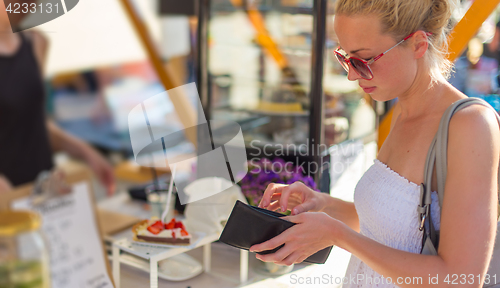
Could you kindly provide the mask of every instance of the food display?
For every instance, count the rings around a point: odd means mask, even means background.
[[[144,220],[133,226],[132,230],[134,234],[134,241],[138,241],[149,242],[160,244],[185,244],[187,245],[191,243],[191,234],[187,232],[182,222],[173,218],[168,222],[162,222],[161,220],[153,218],[149,220]]]

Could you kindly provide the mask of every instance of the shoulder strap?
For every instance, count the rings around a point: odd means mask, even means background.
[[[448,139],[449,123],[455,112],[474,104],[480,104],[493,109],[486,101],[478,98],[466,98],[455,102],[446,110],[441,119],[436,137],[435,149],[437,184],[437,189],[440,209],[442,206],[444,195],[444,189],[447,173],[447,149]],[[500,123],[500,117],[495,110],[495,114],[499,123]],[[432,167],[425,167],[430,170],[432,176]],[[500,168],[499,171],[499,187],[500,189]],[[430,182],[426,182],[429,187],[430,190]]]
[[[464,108],[474,104],[479,104],[493,109],[488,103],[481,99],[477,98],[465,98],[455,102],[446,109],[441,119],[438,130],[430,145],[426,159],[424,170],[424,182],[420,187],[420,204],[417,209],[420,216],[421,224],[419,229],[424,232],[422,253],[425,254],[437,255],[436,249],[439,241],[437,232],[434,228],[430,214],[432,177],[434,164],[436,164],[437,188],[440,209],[442,206],[444,195],[444,189],[447,173],[447,151],[449,123],[454,113]],[[498,188],[500,194],[500,167],[498,173]],[[500,124],[500,116],[495,112],[498,121]]]

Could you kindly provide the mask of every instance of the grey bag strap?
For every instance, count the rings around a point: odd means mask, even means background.
[[[441,208],[444,195],[444,189],[447,172],[447,151],[448,137],[449,123],[454,113],[462,109],[474,104],[480,104],[493,109],[487,102],[481,99],[477,98],[467,98],[458,101],[451,105],[447,110],[448,113],[444,114],[441,120],[438,131],[440,137],[437,137],[436,148],[436,162],[437,184],[438,188],[439,204]],[[500,117],[495,110],[495,114],[499,123],[500,123]],[[499,171],[499,177],[500,175],[500,169]],[[499,179],[499,185],[500,183],[500,177]]]
[[[417,210],[420,216],[421,222],[420,230],[426,229],[426,233],[424,233],[424,238],[428,235],[435,233],[433,225],[430,219],[431,189],[433,167],[436,163],[437,189],[440,209],[442,206],[444,195],[444,189],[447,173],[447,151],[449,124],[451,118],[455,112],[474,104],[480,104],[493,109],[488,103],[481,99],[477,98],[465,98],[455,102],[446,109],[441,119],[437,133],[431,143],[426,159],[424,171],[424,183],[421,187],[421,203]],[[428,246],[430,238],[423,241],[424,246]],[[498,176],[499,192],[500,190],[500,168]],[[436,242],[432,239],[433,248],[438,246]],[[495,112],[498,121],[500,124],[500,116]],[[436,248],[432,254],[435,254]]]

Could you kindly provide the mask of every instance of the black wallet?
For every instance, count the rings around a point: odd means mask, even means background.
[[[257,207],[247,205],[240,201],[237,201],[225,226],[220,237],[219,241],[237,248],[248,250],[252,245],[261,243],[277,236],[287,229],[296,224],[280,218],[286,215]],[[320,264],[324,264],[330,253],[332,245],[319,251],[305,259],[304,262]],[[259,252],[257,254],[268,254],[273,253],[280,249],[283,245],[271,250]]]

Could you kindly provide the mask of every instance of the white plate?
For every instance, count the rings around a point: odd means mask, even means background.
[[[183,253],[184,254],[179,254],[158,262],[158,276],[159,278],[171,281],[183,281],[195,277],[203,272],[203,267],[197,260],[190,256]],[[150,270],[149,265],[149,261],[146,260],[127,253],[121,255],[121,262],[149,273]]]
[[[133,239],[132,243],[135,245],[146,246],[158,248],[181,248],[194,249],[198,243],[202,238],[206,236],[206,233],[202,232],[195,232],[191,233],[191,237],[192,236],[190,244],[187,245],[183,244],[176,244],[178,245],[172,244],[164,244],[154,243],[142,241],[134,241]]]

